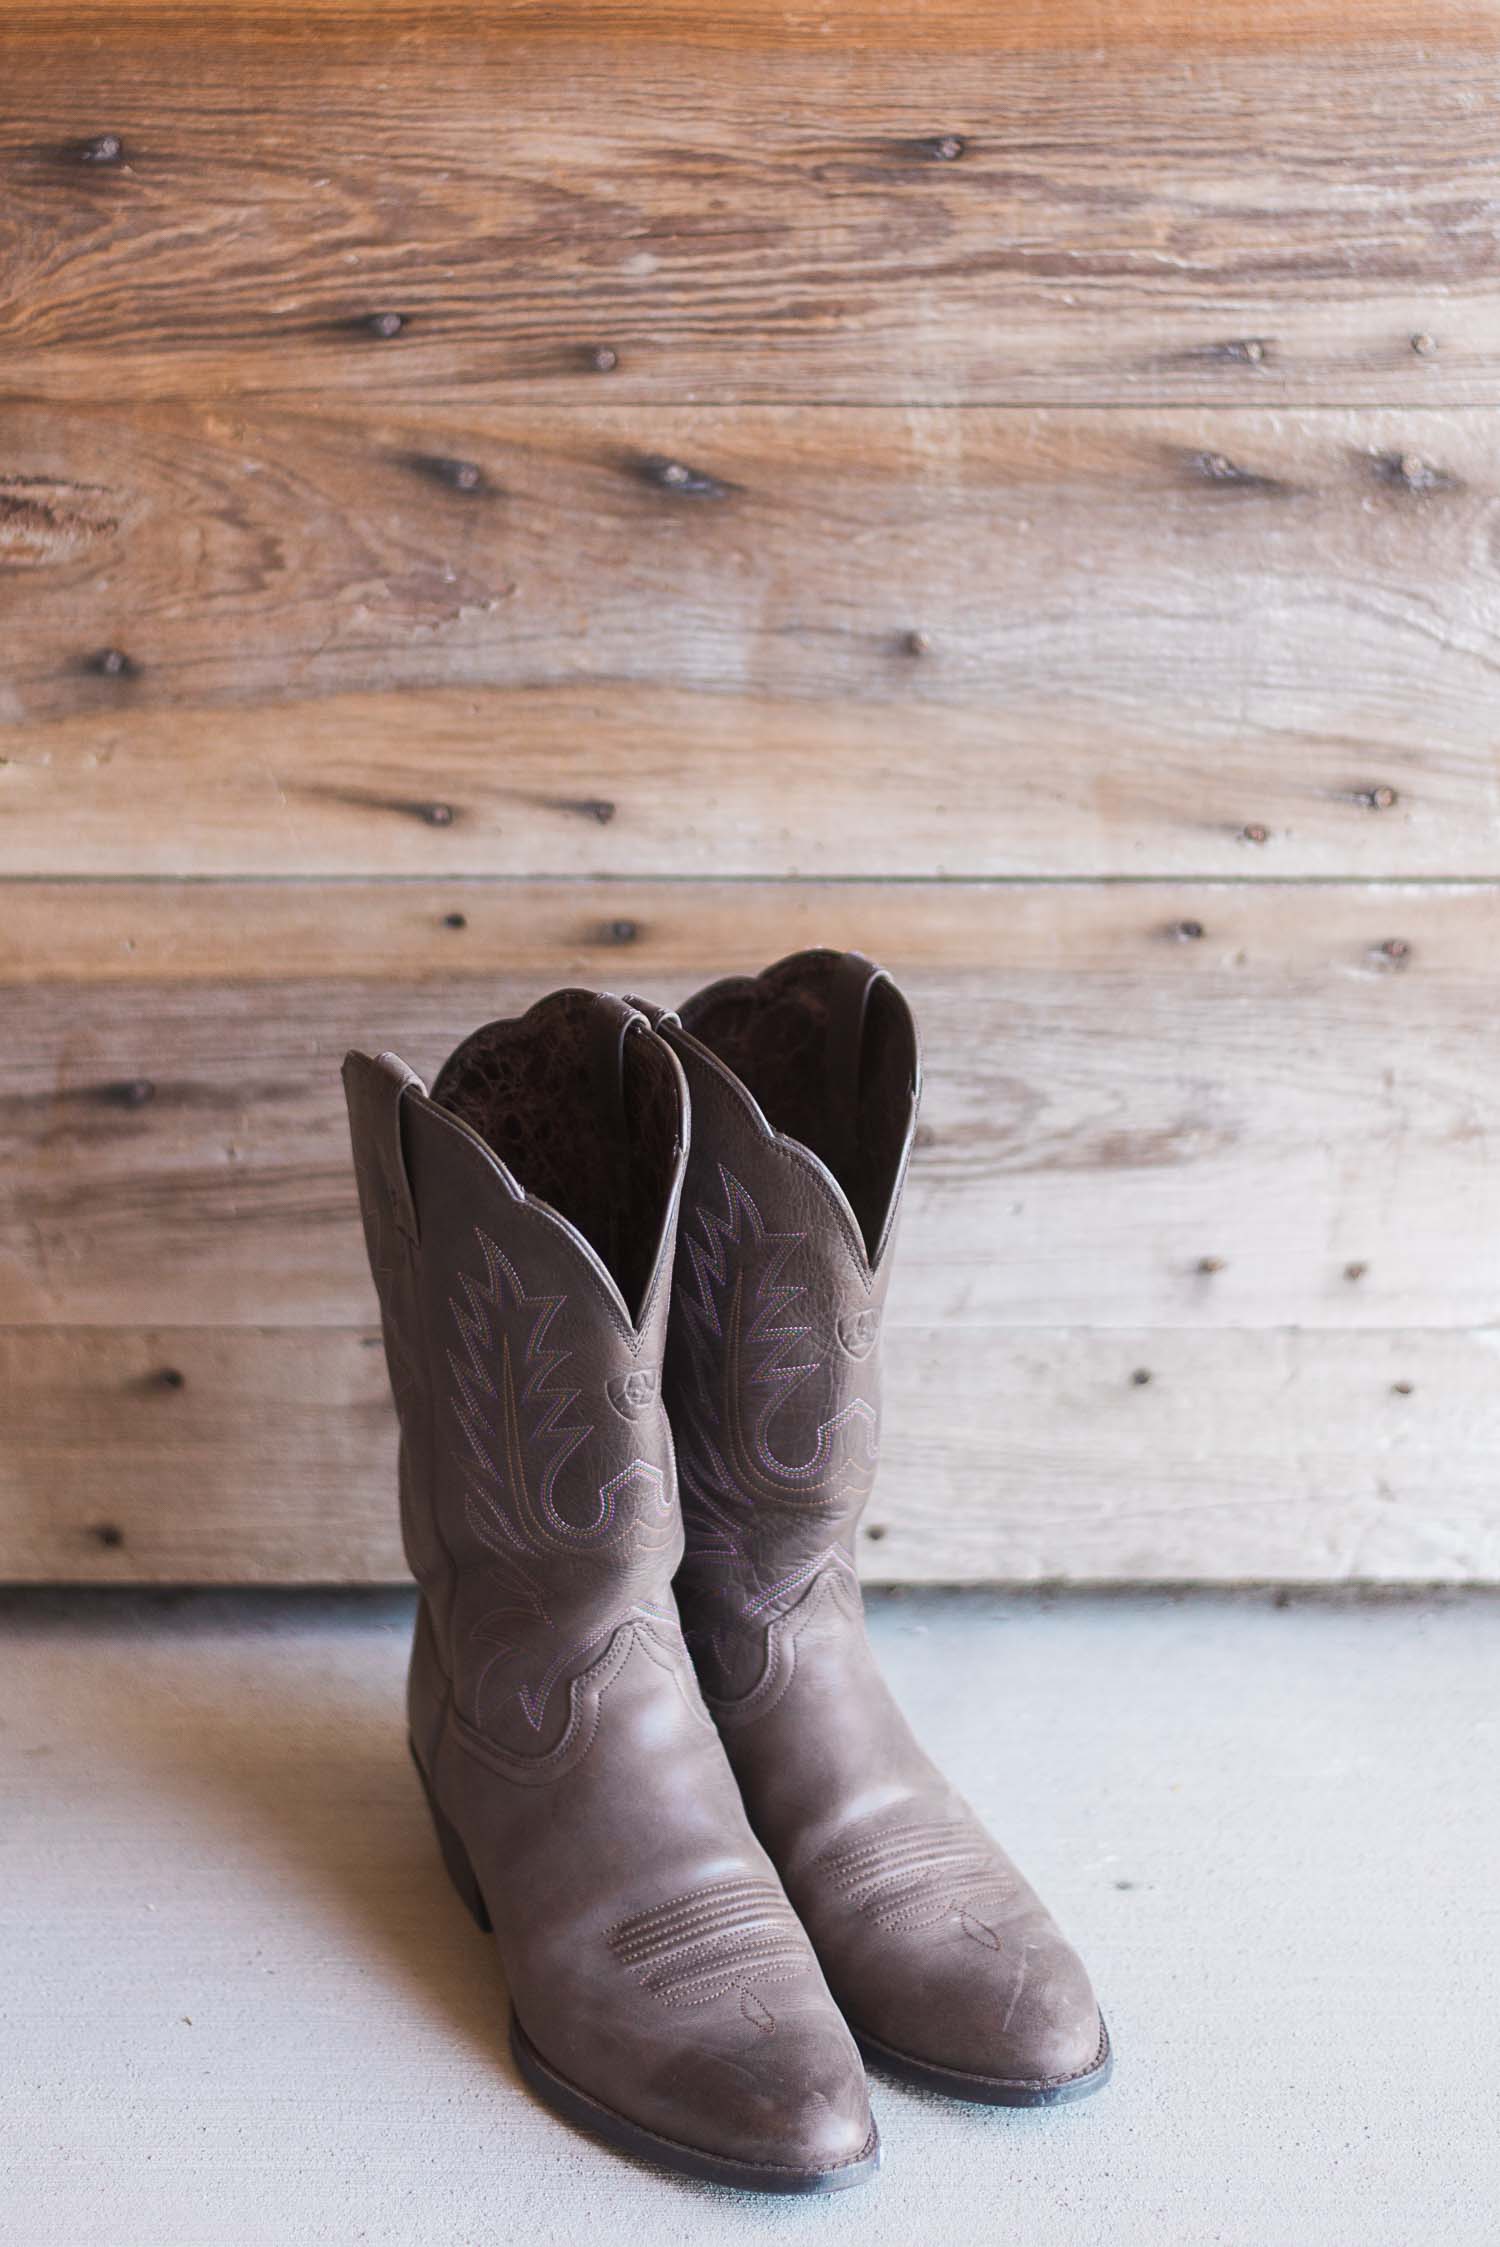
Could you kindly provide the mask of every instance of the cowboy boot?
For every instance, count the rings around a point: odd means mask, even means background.
[[[915,1127],[920,1062],[912,1015],[889,977],[858,954],[811,951],[702,991],[675,1015],[653,1014],[687,1074],[695,1118],[665,1371],[688,1537],[676,1590],[689,1644],[756,1831],[769,1850],[862,2050],[897,2076],[977,2102],[1032,2106],[1079,2097],[1105,2082],[1111,2051],[1085,1970],[1030,1887],[917,1745],[878,1671],[867,1639],[853,1553],[856,1526],[874,1477],[879,1406],[879,1336],[897,1208]]]
[[[523,2078],[557,2111],[616,2146],[696,2178],[778,2192],[821,2192],[862,2181],[879,2163],[860,2059],[769,1860],[753,1836],[686,1652],[670,1585],[683,1547],[672,1448],[659,1385],[689,1116],[680,1066],[640,1013],[613,997],[566,991],[466,1039],[427,1090],[396,1057],[351,1054],[344,1065],[356,1171],[400,1426],[399,1478],[404,1544],[421,1591],[409,1683],[410,1740],[449,1874],[479,1926],[496,1934],[512,2002],[512,2049]]]

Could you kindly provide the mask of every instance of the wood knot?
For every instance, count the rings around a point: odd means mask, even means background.
[[[443,487],[470,496],[475,496],[489,489],[483,470],[478,463],[468,459],[446,456],[417,454],[407,456],[407,464],[414,472]]]
[[[100,1088],[99,1097],[106,1105],[135,1110],[144,1108],[156,1098],[156,1085],[142,1076],[106,1085]]]
[[[679,459],[653,455],[643,459],[639,465],[641,475],[649,484],[674,496],[713,500],[720,500],[728,496],[731,488],[726,482]]]
[[[1457,479],[1415,452],[1374,454],[1373,465],[1376,473],[1383,481],[1407,493],[1424,494],[1457,489]]]

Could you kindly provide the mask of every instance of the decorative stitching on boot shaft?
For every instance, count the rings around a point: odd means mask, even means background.
[[[483,1275],[461,1274],[449,1305],[459,1347],[446,1351],[453,1386],[449,1398],[467,1529],[487,1554],[500,1597],[469,1625],[468,1642],[488,1651],[466,1697],[479,1724],[488,1677],[502,1663],[514,1664],[515,1695],[529,1729],[541,1734],[553,1689],[563,1676],[605,1643],[624,1615],[594,1613],[593,1626],[582,1630],[555,1613],[542,1563],[603,1553],[624,1540],[666,1547],[674,1531],[673,1489],[665,1470],[637,1455],[590,1489],[590,1512],[565,1511],[560,1485],[564,1470],[595,1434],[594,1424],[576,1411],[582,1390],[567,1384],[563,1372],[575,1352],[552,1341],[568,1311],[566,1293],[530,1293],[512,1262],[482,1228],[474,1228]]]

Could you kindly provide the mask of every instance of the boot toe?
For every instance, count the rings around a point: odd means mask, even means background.
[[[812,2184],[870,2161],[877,2145],[864,2070],[854,2043],[836,2018],[828,2023],[778,2024],[771,2033],[756,2029],[757,2046],[703,2051],[689,2055],[672,2088],[678,2132],[713,2154]]]
[[[954,2092],[1000,2103],[1044,2103],[1101,2085],[1108,2070],[1108,2042],[1088,1975],[1076,1953],[1051,1929],[1018,1931],[976,1969],[954,1945],[941,1962],[908,1954],[908,1972],[888,1975],[886,1998],[863,2021],[878,2057],[907,2061],[933,2078],[952,2075]]]

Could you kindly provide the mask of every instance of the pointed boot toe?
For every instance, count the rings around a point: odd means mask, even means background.
[[[855,2037],[871,2062],[903,2080],[978,2103],[1035,2107],[1074,2100],[1102,2087],[1112,2067],[1108,2037],[1083,1963],[1040,1910],[1000,1929],[965,1913],[927,1949],[908,1940],[897,1966],[887,1950],[884,1990],[866,2001],[868,2019],[855,2024]],[[879,1986],[860,1978],[867,1992]]]
[[[864,2183],[879,2169],[880,2148],[862,2065],[852,2038],[834,2039],[828,2030],[784,2033],[774,2053],[759,2042],[768,2032],[754,2027],[755,2042],[736,2034],[732,2023],[718,2030],[700,2022],[701,2041],[652,2074],[645,2054],[628,2115],[544,2056],[516,2018],[512,2024],[512,2051],[524,2080],[557,2112],[628,2155],[718,2184],[777,2195],[822,2195]]]

